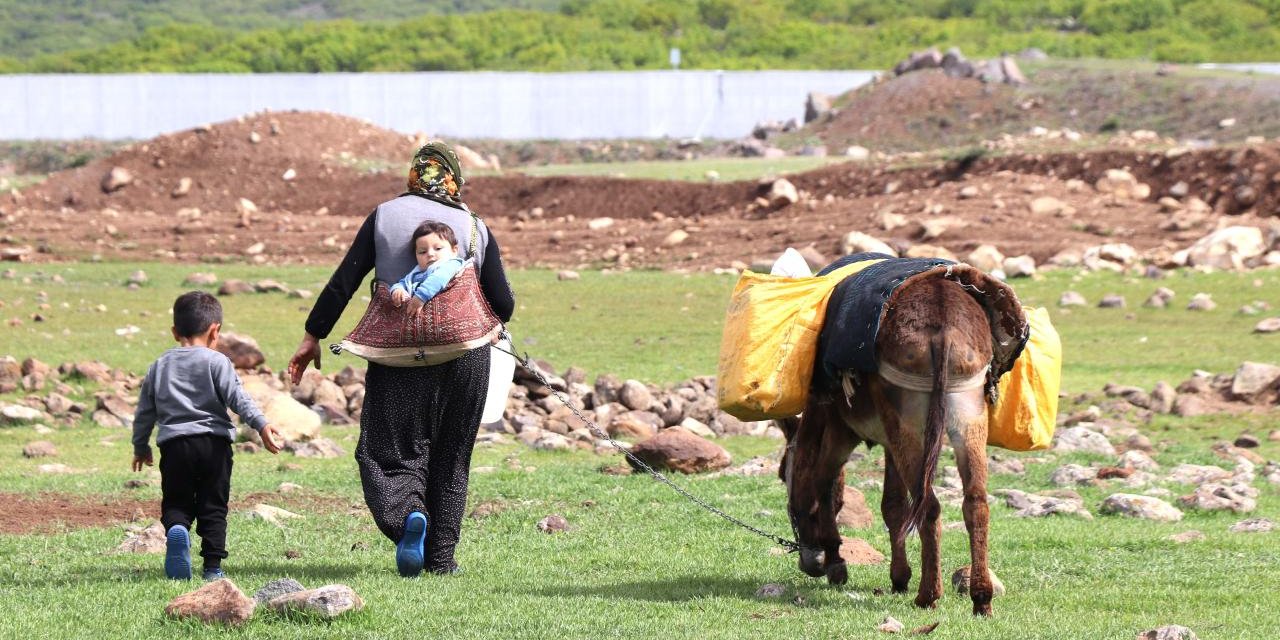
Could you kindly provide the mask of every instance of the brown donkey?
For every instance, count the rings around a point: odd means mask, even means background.
[[[890,573],[893,593],[906,593],[912,573],[906,554],[906,539],[912,528],[920,532],[922,551],[921,579],[915,605],[932,609],[942,594],[940,505],[931,486],[945,435],[953,447],[963,487],[963,513],[970,540],[973,614],[991,615],[992,584],[988,572],[988,506],[986,500],[987,399],[984,389],[993,354],[992,325],[987,312],[970,292],[978,289],[955,282],[948,273],[923,273],[904,282],[889,301],[876,338],[877,373],[863,375],[856,389],[846,377],[845,384],[821,385],[815,383],[802,417],[782,421],[788,444],[780,472],[789,494],[788,511],[801,549],[799,566],[808,576],[825,576],[832,585],[847,582],[847,568],[838,551],[842,540],[834,520],[842,507],[844,466],[853,448],[861,442],[885,447],[885,473],[881,512],[888,529],[892,548]]]

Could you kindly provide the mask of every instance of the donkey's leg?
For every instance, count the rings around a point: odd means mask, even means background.
[[[852,434],[831,410],[829,404],[824,404],[811,397],[788,448],[783,471],[788,489],[788,510],[800,544],[799,569],[813,577],[830,576],[827,568],[834,562],[839,562],[838,550],[840,539],[832,509],[832,489],[853,446]]]
[[[881,514],[888,529],[891,546],[891,559],[890,574],[893,593],[907,593],[912,571],[906,552],[906,524],[909,514],[908,490],[899,473],[891,452],[886,447],[884,486],[881,507]]]
[[[942,585],[940,543],[942,529],[940,517],[940,503],[930,488],[923,497],[917,495],[916,500],[925,500],[924,518],[919,527],[922,561],[920,587],[914,604],[923,608],[934,608],[942,593]]]
[[[817,543],[822,547],[824,554],[824,572],[830,584],[844,584],[847,580],[847,565],[838,552],[843,541],[835,521],[843,503],[844,481],[844,467],[852,450],[859,440],[843,422],[831,421],[825,432],[815,470],[814,485],[819,491],[817,521]]]
[[[963,517],[969,536],[971,557],[970,576],[970,589],[974,615],[992,616],[991,603],[993,591],[988,562],[988,536],[989,508],[986,498],[987,469],[986,446],[988,427],[985,400],[981,398],[965,397],[955,403],[955,415],[962,421],[963,431],[948,428],[948,434],[956,455],[957,465],[964,489]]]

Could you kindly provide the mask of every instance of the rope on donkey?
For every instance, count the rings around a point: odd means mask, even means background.
[[[801,547],[798,543],[764,531],[741,520],[704,501],[677,484],[636,456],[620,443],[611,437],[594,422],[588,418],[563,395],[553,388],[537,366],[533,364],[527,351],[523,358],[512,351],[508,351],[497,345],[492,345],[497,349],[513,357],[517,363],[537,378],[559,402],[563,404],[579,419],[585,423],[593,434],[606,441],[621,453],[636,466],[646,471],[655,479],[668,486],[693,503],[733,524],[765,538],[769,539],[792,552],[798,551]]]

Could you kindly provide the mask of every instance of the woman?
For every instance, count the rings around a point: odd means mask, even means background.
[[[400,574],[410,578],[424,570],[443,575],[459,571],[454,556],[465,506],[470,459],[487,391],[490,351],[487,345],[441,365],[400,368],[369,363],[357,456],[366,503],[382,533],[397,544],[396,561]],[[472,216],[460,199],[463,178],[456,155],[447,144],[436,142],[425,145],[415,154],[410,168],[407,193],[378,206],[364,221],[345,257],[319,296],[305,324],[306,332],[289,365],[289,375],[296,385],[310,362],[320,369],[320,340],[327,337],[370,269],[378,280],[391,284],[415,265],[410,239],[419,224],[429,219],[450,225],[458,241],[460,254],[474,256],[482,290],[495,314],[504,322],[510,319],[515,302],[503,268],[498,244],[482,221]]]

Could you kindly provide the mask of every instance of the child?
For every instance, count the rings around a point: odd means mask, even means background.
[[[249,426],[259,431],[265,448],[274,454],[279,451],[276,432],[243,388],[228,358],[216,350],[223,313],[219,301],[206,292],[192,291],[178,297],[173,306],[172,334],[180,346],[167,350],[150,366],[141,388],[133,426],[134,472],[154,463],[149,443],[153,425],[159,425],[156,441],[161,453],[160,466],[162,488],[161,521],[167,532],[165,575],[172,579],[190,579],[192,574],[189,533],[193,519],[202,538],[203,578],[208,581],[223,577],[220,561],[227,556],[225,549],[226,520],[232,465],[232,448],[236,430],[227,413],[228,406]]]
[[[429,220],[423,222],[415,230],[410,242],[418,265],[391,288],[392,300],[397,308],[413,297],[407,312],[416,313],[428,301],[441,292],[452,278],[463,268],[464,262],[457,254],[457,241],[454,231],[448,224]]]

